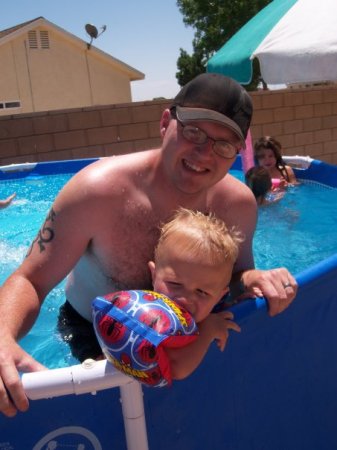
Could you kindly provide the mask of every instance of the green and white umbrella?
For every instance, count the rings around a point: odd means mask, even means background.
[[[288,84],[321,82],[337,80],[337,0],[274,0],[255,16],[242,28],[216,53],[208,60],[207,71],[220,73],[232,77],[242,84],[248,84],[252,78],[252,61],[255,57],[259,60],[262,77],[267,84]]]

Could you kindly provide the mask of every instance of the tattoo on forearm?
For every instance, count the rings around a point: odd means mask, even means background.
[[[42,253],[46,248],[45,244],[46,244],[52,241],[55,235],[54,231],[52,228],[52,223],[54,222],[56,215],[56,214],[52,207],[49,212],[43,225],[39,231],[36,237],[33,241],[26,255],[27,258],[31,253],[34,245],[36,242],[39,246],[40,253]]]

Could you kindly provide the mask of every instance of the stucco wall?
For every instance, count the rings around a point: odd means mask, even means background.
[[[0,117],[0,165],[23,162],[45,161],[114,155],[154,148],[160,145],[159,122],[162,110],[170,104],[169,100],[153,101],[54,111]],[[283,153],[287,155],[308,155],[332,164],[337,164],[337,85],[320,87],[277,91],[260,91],[252,93],[254,113],[251,131],[254,140],[263,135],[271,135],[280,140],[283,146]]]
[[[54,32],[52,28],[43,26],[35,29],[38,38],[37,42],[40,43],[39,32],[44,32],[48,33],[49,48],[30,48],[28,38],[26,33],[0,46],[0,102],[21,101],[21,106],[17,109],[0,109],[0,116],[9,114],[26,113],[34,111],[57,110],[65,108],[83,107],[89,105],[100,105],[108,103],[123,103],[131,101],[130,75],[123,66],[116,61],[92,49],[88,51],[86,43],[69,39],[66,34]]]

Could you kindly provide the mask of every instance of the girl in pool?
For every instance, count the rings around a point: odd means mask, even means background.
[[[254,158],[258,165],[266,169],[269,173],[274,185],[278,184],[278,187],[286,187],[289,185],[294,185],[298,184],[297,180],[292,168],[290,166],[286,165],[281,155],[281,145],[275,138],[268,136],[264,136],[257,140],[254,146]]]
[[[259,166],[256,166],[251,168],[246,172],[245,176],[245,180],[247,185],[252,191],[256,199],[258,205],[261,206],[269,205],[278,201],[284,196],[285,190],[281,188],[277,187],[273,187],[272,179],[267,169]]]

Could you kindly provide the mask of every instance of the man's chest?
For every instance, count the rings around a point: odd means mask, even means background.
[[[144,217],[140,220],[136,217],[130,215],[125,220],[113,221],[107,222],[97,235],[92,241],[90,251],[101,271],[115,282],[122,285],[124,284],[130,288],[138,288],[149,287],[150,281],[150,273],[148,267],[148,261],[153,260],[154,249],[157,243],[159,236],[159,221]]]

